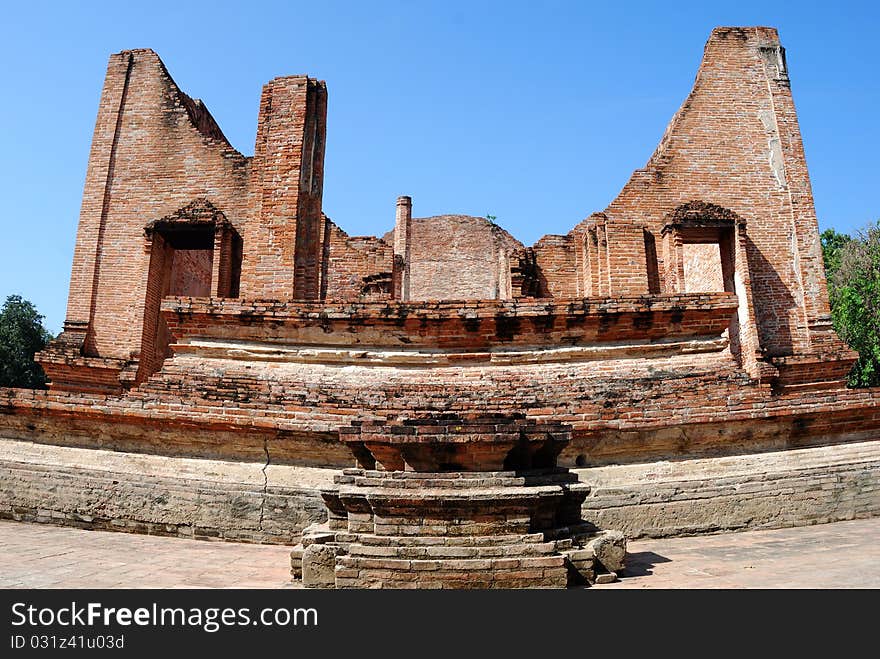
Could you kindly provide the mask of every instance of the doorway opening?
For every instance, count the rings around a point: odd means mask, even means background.
[[[163,360],[169,355],[171,338],[161,313],[161,302],[166,297],[218,297],[223,298],[238,297],[242,258],[242,242],[239,235],[223,213],[206,200],[196,200],[172,215],[150,223],[145,228],[145,248],[149,255],[144,314],[144,327],[136,382],[141,381],[160,367]]]

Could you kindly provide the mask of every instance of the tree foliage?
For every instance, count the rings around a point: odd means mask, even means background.
[[[833,278],[840,265],[841,253],[844,247],[854,239],[847,234],[840,233],[833,229],[827,229],[821,233],[821,242],[823,253],[823,257],[826,274],[829,286],[833,286]]]
[[[880,221],[862,231],[854,238],[831,230],[822,233],[822,242],[828,278],[834,326],[840,337],[859,353],[859,358],[849,376],[849,385],[857,387],[880,386]]]
[[[7,387],[36,388],[45,388],[46,382],[45,375],[39,365],[34,362],[34,354],[45,347],[52,337],[42,324],[43,318],[32,303],[16,295],[9,295],[0,311],[0,386]]]

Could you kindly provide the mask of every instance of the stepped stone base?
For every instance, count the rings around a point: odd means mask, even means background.
[[[321,492],[329,510],[329,521],[306,528],[302,543],[291,552],[292,575],[308,587],[353,588],[561,588],[595,581],[596,573],[604,568],[596,559],[595,545],[607,536],[579,518],[580,506],[590,487],[576,481],[577,477],[562,469],[534,470],[530,472],[468,472],[446,473],[381,472],[352,469],[335,478],[338,487]],[[609,534],[613,545],[625,549],[623,534]],[[333,579],[325,568],[329,559],[334,563]],[[620,570],[620,560],[611,565]]]
[[[625,552],[624,535],[600,536],[596,527],[580,519],[581,506],[591,490],[573,472],[555,466],[556,457],[570,438],[570,428],[560,424],[540,424],[516,414],[504,417],[447,417],[412,419],[397,423],[350,427],[341,433],[360,462],[372,468],[346,469],[334,478],[334,487],[321,491],[329,514],[326,522],[306,528],[302,542],[291,554],[292,574],[307,587],[344,588],[562,588],[594,582],[598,570],[620,569]],[[611,565],[603,566],[597,558],[601,546]],[[381,469],[390,464],[403,469]]]

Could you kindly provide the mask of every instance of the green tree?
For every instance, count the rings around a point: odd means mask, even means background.
[[[43,316],[39,314],[33,304],[17,295],[9,295],[0,311],[0,386],[7,387],[34,388],[45,388],[46,382],[45,375],[40,367],[34,360],[34,354],[43,348],[52,337],[42,324]]]
[[[847,234],[840,233],[833,229],[827,229],[821,233],[821,242],[823,253],[824,264],[829,285],[831,284],[835,273],[839,270],[841,254],[844,247],[853,240],[851,236]]]
[[[859,353],[859,358],[849,376],[849,385],[856,387],[880,386],[880,221],[862,231],[854,238],[833,232],[826,241],[827,231],[822,234],[834,326],[840,337]]]

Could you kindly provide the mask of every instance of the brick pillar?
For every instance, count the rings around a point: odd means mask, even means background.
[[[412,213],[412,199],[408,196],[401,196],[397,199],[393,249],[394,251],[394,280],[396,284],[396,298],[406,301],[410,299],[410,265]]]
[[[325,83],[305,76],[276,78],[264,86],[261,99],[259,121],[250,184],[250,218],[243,237],[245,256],[242,266],[241,289],[242,297],[280,299],[319,299],[320,292],[323,171],[326,124],[327,95]]]
[[[680,232],[668,227],[662,229],[665,273],[666,289],[669,293],[685,293],[684,263],[682,238]]]
[[[597,278],[598,282],[598,294],[601,296],[607,296],[611,295],[610,284],[611,271],[610,271],[608,238],[606,227],[604,223],[597,226],[597,237],[598,241],[597,254],[598,274]]]
[[[215,229],[212,265],[211,296],[216,297],[230,297],[232,270],[232,231],[226,226],[219,223]]]
[[[762,353],[759,334],[755,316],[751,275],[748,260],[748,239],[745,224],[737,224],[734,231],[733,244],[734,256],[734,291],[737,295],[739,303],[737,315],[736,337],[732,337],[733,347],[742,366],[756,380],[761,381],[773,375],[767,364],[762,361]]]

